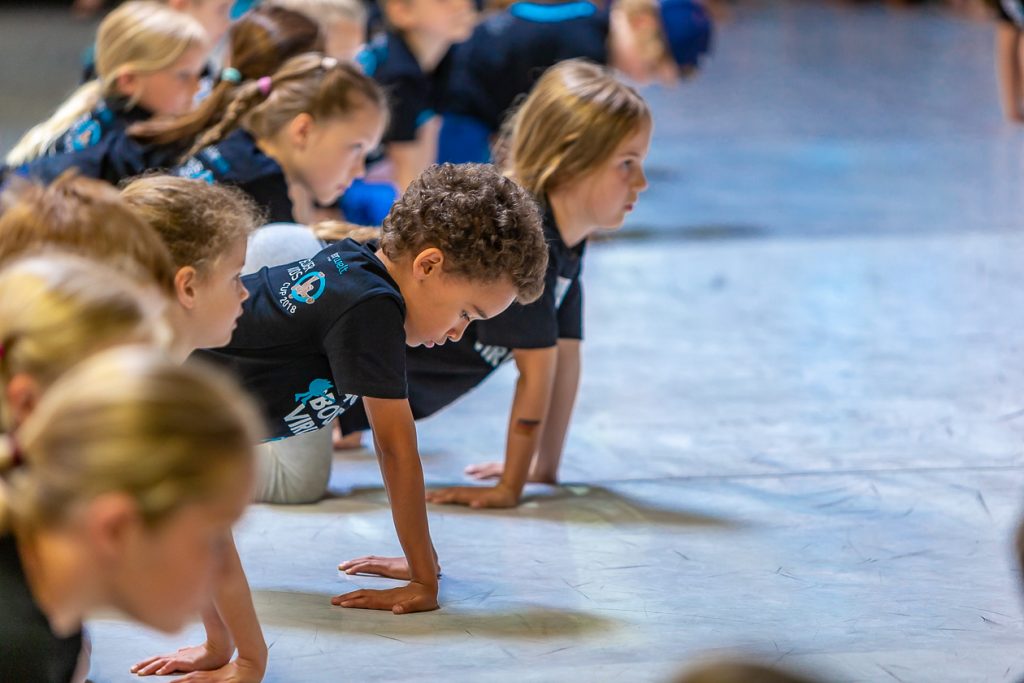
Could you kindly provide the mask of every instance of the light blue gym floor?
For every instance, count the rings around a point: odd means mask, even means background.
[[[399,553],[375,461],[365,453],[338,456],[332,499],[308,507],[253,506],[236,534],[271,649],[267,681],[668,681],[695,658],[742,651],[828,673],[833,681],[1014,681],[1024,675],[1021,582],[1009,549],[1024,487],[1024,130],[1001,123],[992,66],[992,25],[936,11],[766,0],[738,3],[731,22],[721,27],[715,57],[697,81],[671,91],[650,91],[658,130],[649,163],[652,185],[618,239],[592,245],[586,265],[587,322],[582,393],[563,465],[563,487],[532,487],[521,509],[485,513],[432,506],[431,525],[445,571],[439,612],[401,617],[331,607],[331,595],[390,582],[338,575],[337,561],[365,554]],[[6,11],[0,23],[3,99],[0,147],[44,112],[73,80],[74,59],[89,27],[64,27],[60,11]],[[461,483],[465,464],[500,457],[514,374],[508,367],[480,391],[420,427],[428,484]],[[197,641],[199,630],[167,639],[113,617],[92,622],[94,682],[127,681],[129,665],[145,656]]]

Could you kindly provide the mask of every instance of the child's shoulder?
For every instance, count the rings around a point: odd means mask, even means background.
[[[132,123],[150,118],[149,112],[137,107],[129,107],[126,102],[112,99],[103,99],[94,108],[79,117],[69,127],[54,143],[48,151],[48,154],[64,154],[83,151],[109,139],[112,135],[123,134]]]
[[[284,176],[280,165],[261,151],[252,135],[243,129],[237,129],[229,134],[221,141],[203,148],[187,158],[172,171],[176,175],[204,180],[209,183],[224,181],[233,182],[242,182],[266,176]]]
[[[380,299],[377,303],[390,302],[398,307],[404,317],[404,302],[400,289],[383,264],[374,253],[373,246],[360,244],[348,239],[328,246],[312,257],[268,269],[263,280],[282,312],[289,316],[313,314],[316,318],[325,315],[332,319],[351,312],[357,316],[363,304]]]
[[[356,60],[366,74],[380,83],[386,84],[402,78],[423,78],[425,74],[403,37],[398,32],[389,31],[376,37],[357,55]]]

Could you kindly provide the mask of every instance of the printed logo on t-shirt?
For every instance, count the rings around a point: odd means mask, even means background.
[[[292,435],[296,435],[314,431],[326,425],[340,413],[352,406],[359,397],[347,393],[339,404],[332,390],[334,386],[328,379],[317,378],[310,382],[308,390],[294,395],[294,399],[297,405],[284,419]]]
[[[315,265],[313,259],[304,259],[288,268],[289,280],[283,283],[279,289],[279,298],[278,302],[286,313],[294,314],[298,308],[295,302],[306,303],[312,303],[322,295],[325,285],[323,273],[319,271],[306,275]],[[313,281],[319,276],[319,286]]]
[[[554,291],[555,303],[556,308],[560,308],[561,305],[565,298],[572,283],[572,279],[560,276],[558,276]]]
[[[289,298],[297,302],[308,304],[312,304],[323,294],[326,283],[324,272],[317,271],[305,275],[298,282],[291,286],[290,291]]]
[[[493,367],[496,368],[509,357],[510,349],[506,347],[487,345],[482,344],[479,341],[474,343],[474,350],[479,353],[482,358]]]

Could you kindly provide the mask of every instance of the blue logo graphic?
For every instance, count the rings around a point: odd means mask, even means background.
[[[315,271],[307,274],[297,281],[290,289],[289,298],[295,301],[308,304],[314,303],[324,292],[326,284],[326,279],[324,273],[319,271]]]
[[[295,401],[304,405],[319,397],[326,397],[333,388],[333,384],[329,381],[325,379],[315,379],[310,383],[308,391],[305,393],[295,394]]]

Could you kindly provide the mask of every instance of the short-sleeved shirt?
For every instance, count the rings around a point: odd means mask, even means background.
[[[366,74],[374,79],[388,95],[390,114],[390,124],[382,142],[414,142],[418,128],[435,115],[440,108],[450,68],[450,51],[432,72],[425,72],[401,35],[396,32],[390,31],[374,39],[356,58]]]
[[[203,180],[211,184],[220,183],[236,186],[250,196],[265,213],[267,222],[295,222],[292,202],[289,196],[287,180],[280,165],[260,149],[252,135],[244,129],[237,129],[229,134],[220,142],[203,148],[171,170],[174,175]]]
[[[549,249],[549,259],[543,295],[528,306],[515,303],[504,312],[493,318],[472,323],[459,341],[429,348],[413,347],[408,349],[407,362],[410,407],[416,420],[429,416],[453,402],[477,386],[504,362],[511,358],[512,349],[536,349],[554,347],[560,339],[583,339],[583,298],[581,278],[585,241],[571,247],[564,242],[549,211],[545,217],[544,230]],[[368,422],[359,402],[341,418],[342,430],[346,433],[368,429]]]
[[[998,15],[1001,21],[1013,24],[1017,27],[1024,29],[1024,2],[1021,0],[995,0],[995,3]]]
[[[346,239],[327,248],[308,260],[261,270],[242,279],[250,295],[231,340],[225,348],[197,351],[196,355],[223,365],[233,372],[262,407],[271,439],[282,438],[323,428],[363,396],[390,399],[407,398],[406,369],[405,304],[398,287],[371,247]]]
[[[16,541],[12,535],[2,535],[0,539],[0,603],[3,607],[3,615],[0,619],[0,681],[30,681],[34,683],[65,683],[73,679],[82,646],[81,631],[65,638],[54,634],[47,618],[32,596],[17,549]]]
[[[481,22],[467,41],[453,48],[451,72],[443,103],[443,111],[472,117],[484,123],[493,131],[498,131],[508,111],[521,95],[525,95],[546,69],[563,60],[574,58],[586,58],[601,64],[608,63],[608,15],[586,0],[555,4],[519,2]]]
[[[143,145],[127,134],[127,129],[134,123],[147,120],[152,116],[149,111],[138,106],[130,107],[124,98],[109,98],[100,102],[98,106],[75,121],[42,156],[16,169],[15,173],[48,183],[69,168],[77,168],[81,175],[106,181],[115,184],[150,170],[169,167],[184,150],[178,146]]]

